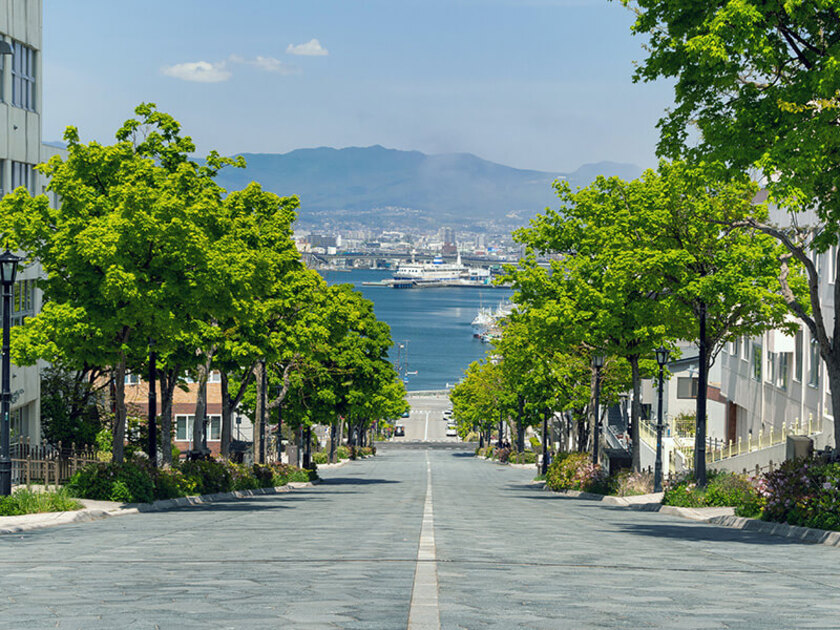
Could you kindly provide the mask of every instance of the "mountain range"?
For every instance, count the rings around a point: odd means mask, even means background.
[[[301,202],[300,218],[302,224],[359,223],[373,225],[393,222],[404,226],[483,223],[520,224],[557,201],[551,183],[560,177],[568,180],[573,187],[587,185],[598,175],[616,175],[626,179],[638,177],[643,170],[636,165],[608,162],[584,165],[569,174],[518,169],[491,162],[467,153],[430,155],[419,152],[390,149],[378,146],[366,147],[297,149],[284,154],[242,153],[248,164],[246,169],[224,168],[218,176],[218,182],[228,190],[242,189],[251,181],[258,181],[266,189],[281,195],[299,195]]]

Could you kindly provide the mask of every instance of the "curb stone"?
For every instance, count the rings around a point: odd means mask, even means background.
[[[491,458],[488,458],[484,456],[475,455],[476,458],[491,462],[501,466],[508,466],[513,468],[526,469],[532,469],[530,468],[538,469],[537,463],[529,464],[519,464],[507,462],[500,462]]]
[[[760,520],[761,519],[734,516],[734,507],[717,507],[691,508],[663,505],[656,501],[642,502],[638,500],[659,496],[655,494],[632,497],[622,497],[606,496],[577,491],[561,491],[555,493],[566,497],[598,501],[610,505],[625,507],[639,511],[656,512],[667,515],[675,516],[711,525],[736,529],[795,540],[806,543],[840,547],[840,531],[831,531]],[[544,485],[544,481],[530,483]],[[633,499],[637,500],[634,504]]]
[[[227,500],[247,498],[254,496],[282,494],[297,489],[315,486],[321,483],[320,478],[310,482],[290,482],[283,486],[192,496],[161,500],[150,503],[126,504],[120,507],[108,509],[98,508],[88,508],[74,511],[42,513],[16,516],[0,517],[0,535],[18,533],[65,524],[93,521],[111,517],[150,512],[158,512]]]
[[[709,518],[706,522],[715,525],[793,539],[803,542],[840,547],[840,532],[817,529],[759,520],[751,518],[733,516],[717,516]]]

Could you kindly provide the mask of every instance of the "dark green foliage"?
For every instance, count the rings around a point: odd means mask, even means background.
[[[317,472],[283,464],[247,467],[224,461],[209,460],[179,463],[168,469],[154,469],[142,460],[133,460],[122,464],[108,463],[91,464],[75,474],[67,488],[69,495],[84,498],[125,502],[148,502],[155,500],[232,491],[281,486],[291,482],[307,482],[317,479]]]
[[[68,493],[72,496],[97,500],[109,500],[125,502],[151,502],[154,498],[154,485],[150,471],[147,467],[134,461],[126,461],[121,463],[112,462],[91,464],[76,473],[72,478],[67,487]]]
[[[102,428],[103,424],[98,408],[96,395],[85,375],[81,375],[53,367],[47,367],[41,373],[41,421],[44,438],[51,444],[56,445],[60,442],[65,446],[74,444],[78,447],[95,445],[97,432]]]

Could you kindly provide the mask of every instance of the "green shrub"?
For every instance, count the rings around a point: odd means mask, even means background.
[[[84,507],[80,502],[72,498],[66,490],[62,489],[52,492],[35,492],[28,488],[21,488],[8,496],[0,497],[0,516],[10,516],[46,512],[69,511],[81,509]]]
[[[520,453],[516,452],[511,452],[508,457],[508,462],[512,463],[521,464],[535,464],[537,460],[537,454],[532,451],[524,451]]]
[[[231,474],[226,466],[213,460],[183,461],[177,467],[197,494],[210,494],[230,491],[233,486]]]
[[[327,452],[321,452],[313,453],[312,460],[314,463],[319,465],[328,463],[329,456]]]
[[[758,516],[761,512],[764,499],[756,483],[751,479],[744,475],[735,474],[727,471],[711,471],[707,478],[707,484],[705,488],[699,488],[691,478],[683,478],[671,483],[666,486],[662,504],[683,507],[734,507],[736,513],[740,516]]]
[[[264,465],[254,464],[252,468],[253,474],[258,487],[262,488],[273,487],[280,484],[275,483],[274,476],[275,478],[276,471],[275,467],[270,465]]]
[[[68,492],[72,496],[97,500],[117,500],[127,502],[151,502],[154,498],[154,486],[148,465],[143,465],[133,461],[126,461],[122,463],[108,462],[90,464],[78,471],[73,476],[67,487]]]
[[[590,454],[582,453],[561,453],[556,456],[549,466],[546,478],[546,485],[551,489],[556,491],[569,490],[574,490],[605,494],[609,493],[610,488],[606,474],[600,466],[593,465]]]

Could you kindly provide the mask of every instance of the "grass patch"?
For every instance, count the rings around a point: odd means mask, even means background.
[[[79,510],[84,507],[82,503],[71,497],[65,489],[60,489],[56,491],[36,492],[28,488],[22,488],[15,491],[12,495],[0,498],[0,516],[10,516],[39,513]]]

